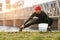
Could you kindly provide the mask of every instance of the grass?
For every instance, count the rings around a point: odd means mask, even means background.
[[[0,32],[0,40],[60,40],[60,32],[54,32],[56,33],[50,32],[25,32],[13,33],[4,32]]]

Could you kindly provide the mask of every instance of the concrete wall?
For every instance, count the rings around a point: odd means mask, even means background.
[[[20,27],[22,24],[23,26],[24,20],[20,19],[15,19],[17,20],[0,20],[0,26],[11,26],[9,27],[13,26]]]

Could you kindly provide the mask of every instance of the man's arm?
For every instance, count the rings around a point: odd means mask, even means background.
[[[43,14],[45,18],[43,19],[48,20],[49,18],[49,16],[43,11],[44,14]]]
[[[33,13],[24,24],[24,25],[34,17],[34,13]]]

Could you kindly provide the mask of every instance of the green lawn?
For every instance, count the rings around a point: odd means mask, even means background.
[[[54,32],[25,32],[13,33],[1,32],[0,33],[0,40],[60,40],[60,32],[52,33]]]

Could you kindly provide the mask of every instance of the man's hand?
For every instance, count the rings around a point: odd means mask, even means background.
[[[24,26],[23,24],[20,28],[20,31],[23,31],[21,30],[25,27]]]
[[[24,25],[22,25],[21,28],[24,28]]]

